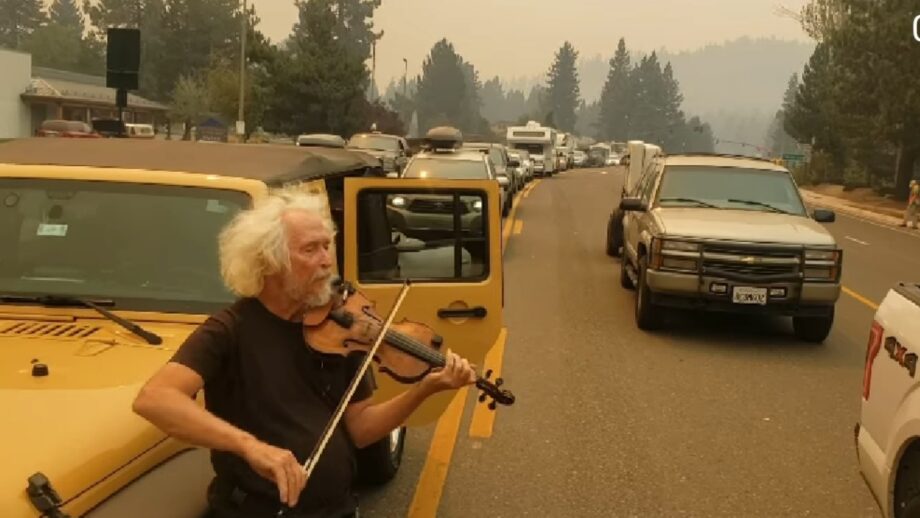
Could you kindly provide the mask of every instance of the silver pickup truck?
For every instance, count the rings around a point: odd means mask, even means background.
[[[859,420],[855,428],[857,456],[862,475],[880,505],[883,515],[887,518],[904,518],[920,516],[920,382],[917,378],[918,356],[920,352],[920,282],[902,282],[889,291],[875,314],[869,333],[866,353]]]
[[[648,166],[619,205],[624,214],[621,285],[637,290],[635,314],[640,329],[655,329],[662,324],[662,308],[669,307],[791,316],[796,335],[805,341],[822,342],[830,332],[841,287],[842,253],[831,234],[819,223],[835,221],[834,212],[818,209],[809,214],[789,171],[769,161],[743,157],[707,154],[661,156]]]

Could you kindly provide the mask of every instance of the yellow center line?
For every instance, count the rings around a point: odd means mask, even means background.
[[[469,430],[469,436],[476,438],[488,438],[492,436],[493,429],[496,411],[490,410],[486,404],[479,404],[474,407]],[[501,376],[501,370],[507,335],[507,329],[503,328],[496,343],[486,356],[483,369],[483,373],[491,369],[493,373],[489,379],[494,380]]]
[[[869,299],[845,286],[842,286],[842,291],[859,302],[867,306],[873,310],[877,310],[879,307],[879,305]]]
[[[419,479],[408,514],[409,518],[428,518],[437,516],[439,504],[454,449],[468,391],[468,387],[463,387],[457,393],[443,415],[439,418],[424,466]]]
[[[512,233],[515,235],[519,235],[522,231],[524,221],[518,220],[516,221],[515,221]]]

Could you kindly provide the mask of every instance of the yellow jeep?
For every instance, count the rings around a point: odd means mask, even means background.
[[[499,190],[497,182],[384,178],[378,159],[352,150],[290,146],[198,143],[124,139],[25,139],[0,144],[0,404],[5,417],[0,439],[3,467],[0,471],[0,513],[4,518],[65,517],[201,517],[207,513],[205,490],[212,476],[208,452],[168,437],[132,412],[131,404],[142,383],[167,361],[186,337],[211,313],[234,301],[220,278],[216,237],[224,224],[274,187],[294,185],[327,196],[329,212],[339,230],[336,239],[338,271],[387,313],[407,278],[413,285],[397,317],[426,322],[444,339],[443,343],[480,366],[503,326]],[[457,211],[469,209],[469,198],[481,199],[481,229],[457,228],[448,236],[429,239],[397,230],[388,219],[387,199],[424,194],[453,199]],[[405,434],[403,427],[387,439],[359,452],[359,471],[366,482],[379,484],[391,479],[399,466]],[[453,395],[447,392],[425,403],[405,425],[429,424],[443,412]],[[390,398],[406,388],[378,371],[376,398]]]

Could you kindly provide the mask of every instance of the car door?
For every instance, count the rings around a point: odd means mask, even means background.
[[[499,185],[493,180],[455,180],[348,178],[345,182],[344,254],[344,277],[375,303],[378,313],[385,319],[407,279],[412,283],[393,323],[406,319],[430,326],[443,340],[440,350],[450,349],[481,367],[487,352],[493,347],[503,326],[503,287],[500,224]],[[430,397],[407,421],[407,425],[421,425],[433,422],[442,414],[454,396],[452,391]],[[398,383],[375,365],[373,371],[378,386],[374,398],[380,402],[406,390],[408,385]]]

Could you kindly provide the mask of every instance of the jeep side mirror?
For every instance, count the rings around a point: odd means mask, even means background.
[[[642,199],[638,198],[623,198],[620,203],[620,209],[624,211],[633,211],[644,212],[648,210],[648,205]]]
[[[821,209],[815,209],[813,213],[813,217],[817,222],[826,223],[830,223],[835,222],[836,217],[835,212],[831,210]]]

